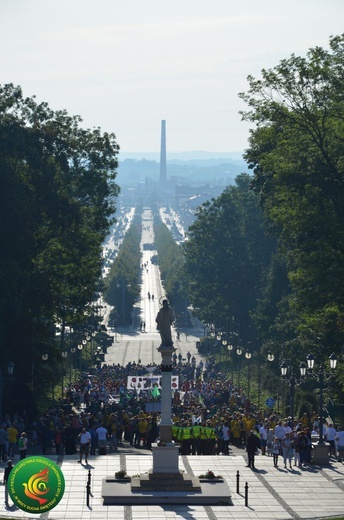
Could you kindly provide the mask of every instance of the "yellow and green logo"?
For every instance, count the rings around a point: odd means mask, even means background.
[[[8,484],[8,491],[13,501],[19,508],[28,513],[39,514],[53,509],[60,501],[64,493],[65,485],[64,477],[62,472],[56,463],[47,458],[38,456],[23,459],[15,465],[10,474]]]

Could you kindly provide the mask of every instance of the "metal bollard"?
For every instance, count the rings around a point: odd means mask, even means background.
[[[236,490],[237,494],[241,493],[239,491],[240,475],[239,471],[237,471],[236,478]]]
[[[90,505],[90,496],[92,496],[91,491],[91,472],[89,469],[88,474],[88,476],[86,488],[86,497],[87,507],[91,506]]]
[[[249,487],[247,482],[246,481],[245,488],[245,507],[248,507],[248,489]]]

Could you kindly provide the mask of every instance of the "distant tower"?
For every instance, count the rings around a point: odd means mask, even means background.
[[[160,160],[160,182],[166,182],[166,121],[162,119],[161,124],[161,141]]]

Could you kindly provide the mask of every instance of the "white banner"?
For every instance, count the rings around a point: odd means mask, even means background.
[[[148,390],[153,388],[154,386],[161,390],[161,376],[147,375],[149,376],[128,376],[127,381],[127,389],[134,389],[139,391],[142,390]],[[171,381],[171,389],[176,391],[179,387],[179,376],[173,376],[172,374]]]

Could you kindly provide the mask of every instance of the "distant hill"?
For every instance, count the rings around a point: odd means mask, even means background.
[[[189,151],[185,152],[167,152],[167,161],[182,160],[180,161],[215,159],[228,159],[232,161],[243,161],[242,154],[243,156],[243,152],[218,152],[196,151]],[[120,161],[127,159],[133,159],[140,160],[144,159],[149,160],[160,161],[160,152],[130,152],[120,151],[119,158]]]
[[[206,183],[213,183],[223,185],[233,184],[235,177],[243,172],[248,172],[248,168],[240,153],[232,153],[194,152],[182,152],[168,154],[167,159],[167,179],[173,180],[176,183],[189,183],[193,184]],[[117,180],[119,184],[124,184],[142,182],[149,178],[156,181],[159,179],[159,162],[160,158],[158,153],[120,153],[119,162],[118,176]]]

